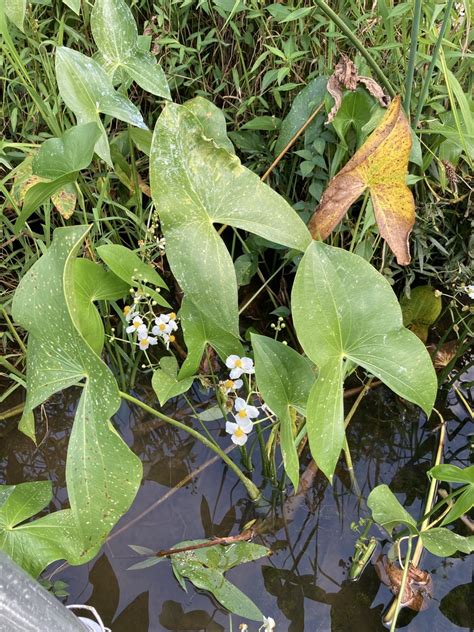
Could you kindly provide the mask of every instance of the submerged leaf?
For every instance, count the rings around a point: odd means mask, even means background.
[[[368,188],[371,197],[375,215],[381,235],[395,254],[400,265],[407,265],[410,261],[408,238],[415,221],[415,207],[412,194],[406,183],[407,169],[412,140],[409,124],[401,108],[400,98],[396,97],[391,104],[380,124],[358,151],[330,182],[309,224],[310,230],[314,238],[325,239],[340,221],[353,202]]]
[[[401,298],[400,303],[403,316],[403,322],[405,327],[409,327],[424,343],[428,339],[428,328],[435,323],[441,313],[442,305],[441,294],[437,292],[430,286],[419,286],[411,289],[410,298],[405,295]]]
[[[270,550],[263,546],[245,542],[236,542],[227,546],[221,545],[216,545],[175,554],[170,557],[176,577],[186,578],[198,588],[211,592],[217,600],[229,611],[249,619],[262,622],[263,615],[255,604],[243,593],[223,576],[225,572],[243,563],[256,560],[270,554]],[[206,540],[180,542],[173,548],[181,548],[206,543]]]

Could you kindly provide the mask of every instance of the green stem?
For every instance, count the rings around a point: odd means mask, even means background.
[[[420,118],[422,109],[425,103],[431,84],[431,78],[435,65],[437,61],[441,45],[448,25],[450,21],[450,17],[453,3],[453,0],[448,0],[445,10],[445,14],[434,49],[432,54],[431,59],[425,78],[419,98],[415,115],[412,126],[415,130]]]
[[[395,632],[398,618],[401,607],[402,600],[405,590],[410,562],[412,546],[412,536],[410,536],[408,540],[407,551],[404,562],[404,566],[402,580],[396,602],[395,606],[395,610],[392,620],[391,618],[390,632]],[[388,623],[389,619],[385,618],[384,620]]]
[[[18,334],[5,309],[3,306],[0,310],[8,327],[8,328],[18,344],[24,355],[26,355],[27,350],[25,345]]]
[[[421,13],[422,4],[421,0],[415,0],[414,14],[411,33],[410,52],[406,78],[405,90],[404,109],[409,118],[410,113],[410,106],[413,84],[414,72],[418,40],[418,35]]]
[[[140,407],[147,412],[155,416],[169,424],[181,430],[185,431],[221,457],[228,466],[238,477],[244,485],[251,499],[256,501],[260,496],[260,492],[254,483],[247,478],[236,464],[215,444],[204,437],[197,431],[193,428],[168,416],[153,408],[136,398],[124,392],[119,391],[120,397]]]
[[[353,44],[365,59],[386,89],[392,98],[396,96],[395,90],[377,63],[351,29],[323,0],[315,0],[315,4],[331,19]]]

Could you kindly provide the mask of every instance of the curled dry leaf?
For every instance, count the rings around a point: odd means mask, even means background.
[[[390,97],[384,93],[383,89],[374,79],[363,76],[359,76],[355,65],[346,55],[342,55],[341,59],[336,66],[334,72],[329,79],[327,85],[327,90],[334,99],[335,103],[327,118],[326,125],[332,122],[342,103],[343,89],[355,91],[359,83],[363,84],[369,93],[377,99],[382,107],[387,107],[390,103]]]
[[[309,223],[309,229],[314,239],[325,239],[340,221],[348,209],[367,188],[370,193],[376,219],[381,235],[395,254],[399,265],[407,265],[410,261],[408,238],[415,221],[415,206],[412,194],[406,183],[408,163],[412,140],[409,124],[401,108],[400,97],[395,97],[380,124],[351,159],[330,182],[323,195],[319,206]]]

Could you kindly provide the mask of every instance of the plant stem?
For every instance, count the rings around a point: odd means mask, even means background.
[[[360,40],[357,37],[348,25],[322,0],[315,0],[315,4],[330,18],[354,45],[367,62],[386,89],[392,98],[396,96],[396,92],[387,78],[377,63]]]
[[[137,398],[122,391],[119,392],[120,397],[140,407],[147,412],[159,418],[177,428],[186,432],[202,443],[221,457],[228,466],[238,477],[244,485],[251,499],[256,501],[260,496],[260,492],[254,483],[247,478],[240,469],[221,449],[221,448],[204,437],[197,431],[193,428],[186,425],[172,418],[149,406]]]
[[[408,117],[410,116],[410,106],[413,84],[414,72],[418,40],[418,35],[420,20],[422,4],[421,0],[415,0],[414,13],[411,33],[410,52],[406,78],[405,89],[404,110]]]
[[[394,632],[396,628],[397,621],[401,607],[402,600],[405,590],[409,567],[411,562],[410,557],[411,557],[412,541],[412,535],[408,539],[407,551],[404,562],[404,566],[402,580],[397,597],[395,604],[395,610],[393,618],[391,620],[390,632]],[[388,622],[386,618],[383,619],[386,623]]]
[[[445,10],[445,14],[431,58],[430,62],[421,91],[418,101],[415,115],[412,126],[415,130],[420,118],[422,109],[425,103],[431,83],[431,78],[439,53],[439,52],[450,18],[453,0],[448,0]]]
[[[26,355],[27,350],[25,345],[20,337],[16,331],[14,326],[5,309],[2,306],[1,311],[3,317],[8,327],[8,328],[18,344],[24,355]]]

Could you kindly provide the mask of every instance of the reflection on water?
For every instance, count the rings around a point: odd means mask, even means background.
[[[194,630],[221,631],[230,629],[229,616],[206,594],[197,592],[188,582],[188,593],[183,592],[175,581],[168,561],[140,571],[126,571],[138,559],[127,544],[136,544],[156,550],[167,549],[182,540],[239,533],[249,519],[259,516],[266,526],[256,541],[273,549],[273,556],[229,571],[227,577],[251,597],[265,614],[277,621],[277,631],[374,632],[385,630],[380,616],[393,597],[369,564],[360,582],[349,582],[349,565],[357,536],[349,526],[367,514],[365,499],[372,488],[387,482],[414,516],[420,515],[427,486],[426,471],[430,468],[437,437],[434,426],[419,416],[419,412],[381,387],[367,395],[349,429],[349,442],[362,499],[353,493],[346,467],[340,463],[332,489],[322,475],[306,468],[307,492],[289,501],[276,493],[259,475],[257,466],[253,478],[264,486],[265,500],[256,505],[250,502],[235,477],[199,443],[139,410],[122,406],[114,421],[128,443],[143,461],[145,476],[136,501],[96,558],[80,568],[57,564],[54,578],[68,582],[70,593],[68,602],[94,605],[113,632],[142,632]],[[42,408],[39,436],[45,438],[37,449],[10,424],[2,429],[3,440],[0,450],[2,483],[52,479],[55,493],[52,510],[66,505],[64,459],[71,422],[78,396],[73,388]],[[444,560],[425,553],[420,565],[432,574],[435,594],[426,612],[402,612],[406,631],[431,630],[438,632],[469,629],[474,604],[470,604],[471,560],[462,554]],[[469,414],[451,391],[443,413],[448,423],[448,443],[445,450],[446,460],[461,466],[469,466]],[[185,400],[177,400],[165,411],[176,418],[189,419],[191,412]],[[222,421],[209,422],[208,427],[227,447],[228,439],[222,431]],[[465,394],[473,377],[466,373],[462,379]],[[232,617],[234,631],[242,620]],[[250,631],[259,629],[256,623],[248,622]],[[150,391],[139,396],[153,400]],[[195,407],[201,406],[196,395]]]

